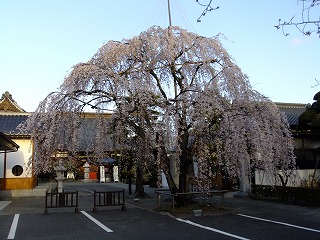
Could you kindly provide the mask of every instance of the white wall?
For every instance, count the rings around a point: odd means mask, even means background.
[[[32,165],[29,165],[30,158],[32,154],[32,149],[30,143],[32,142],[28,139],[12,139],[13,141],[19,145],[19,149],[17,152],[13,152],[7,153],[6,163],[7,163],[6,177],[9,178],[20,178],[31,177],[32,175]],[[6,154],[2,153],[4,154],[0,154],[0,178],[4,178],[4,155]],[[23,169],[23,171],[22,175],[18,176],[13,175],[12,170],[12,168],[16,165],[20,165]]]
[[[307,181],[309,184],[312,180],[314,172],[314,169],[305,169],[303,170],[295,170],[289,178],[287,186],[299,187],[300,186],[304,185]],[[256,185],[276,185],[280,186],[282,185],[279,177],[275,179],[270,176],[263,171],[255,171],[255,181]],[[320,180],[320,169],[317,169],[315,175],[315,181]]]
[[[4,153],[0,153],[0,178],[3,178],[4,172],[4,156],[5,154]]]

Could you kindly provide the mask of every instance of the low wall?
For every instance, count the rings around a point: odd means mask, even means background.
[[[0,190],[0,197],[35,197],[33,196],[40,197],[45,196],[48,189],[46,186],[38,186],[33,189],[29,189],[11,190]]]
[[[34,177],[31,177],[27,178],[1,178],[0,181],[0,190],[14,190],[29,189],[33,189],[36,185],[36,178]]]
[[[304,186],[308,183],[311,183],[313,179],[316,181],[320,181],[320,169],[315,170],[313,169],[305,169],[301,170],[297,170],[293,171],[289,178],[288,182],[286,186],[295,187]],[[265,172],[263,171],[255,171],[255,184],[258,185],[262,185],[281,186],[282,184],[278,175],[276,178],[272,177]],[[279,175],[283,175],[281,171],[279,171]]]

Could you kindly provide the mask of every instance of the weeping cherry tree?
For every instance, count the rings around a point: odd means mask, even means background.
[[[105,135],[111,134],[119,149],[130,149],[135,159],[134,164],[141,169],[156,165],[158,169],[163,171],[167,179],[171,192],[184,192],[188,190],[187,177],[195,161],[198,166],[198,173],[195,179],[201,189],[205,191],[212,187],[213,169],[221,169],[230,180],[237,180],[241,175],[250,178],[253,169],[260,169],[277,178],[278,170],[286,171],[295,166],[292,139],[286,119],[272,102],[252,89],[247,76],[243,73],[221,44],[218,37],[209,38],[201,36],[177,27],[171,27],[164,29],[155,26],[135,37],[120,41],[108,41],[88,62],[75,65],[60,87],[60,91],[49,95],[39,106],[37,110],[28,120],[28,127],[35,142],[36,169],[41,170],[47,169],[51,165],[49,156],[61,145],[73,152],[77,152],[80,139],[85,138],[80,132],[83,120],[81,113],[91,108],[97,115],[97,124],[91,139],[91,145],[97,154],[107,150]],[[179,180],[175,181],[171,170],[175,164]],[[107,112],[112,113],[110,118],[103,117]]]

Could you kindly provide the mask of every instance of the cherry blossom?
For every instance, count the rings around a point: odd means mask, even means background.
[[[88,62],[76,64],[66,77],[58,92],[49,94],[28,121],[27,126],[32,132],[32,137],[35,143],[36,171],[48,171],[52,165],[52,156],[57,149],[62,148],[75,154],[79,151],[90,151],[98,159],[107,151],[131,150],[134,155],[136,165],[144,169],[155,165],[165,173],[172,192],[187,191],[187,178],[195,160],[198,164],[199,171],[196,179],[202,190],[210,189],[212,183],[211,179],[217,172],[212,169],[217,169],[235,181],[241,174],[240,168],[244,168],[248,178],[254,169],[264,170],[276,176],[278,170],[287,170],[294,167],[293,143],[287,121],[275,105],[261,94],[252,89],[248,78],[237,65],[221,44],[218,37],[204,37],[177,27],[162,28],[154,26],[137,36],[119,41],[110,41],[103,45]],[[90,110],[96,114],[91,123],[95,127],[89,128],[84,114]],[[174,164],[179,175],[179,182],[175,181],[171,170]],[[88,149],[82,149],[84,144]]]

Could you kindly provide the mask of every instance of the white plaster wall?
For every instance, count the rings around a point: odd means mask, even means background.
[[[3,178],[4,172],[4,153],[0,153],[0,178]]]
[[[20,178],[31,177],[32,175],[32,166],[29,162],[32,155],[31,141],[28,139],[11,139],[19,145],[19,150],[16,152],[7,153],[7,157],[6,162],[7,162],[6,177],[9,178]],[[19,165],[23,167],[23,171],[22,175],[18,176],[13,175],[12,173],[12,169],[15,165]],[[3,177],[3,168],[4,154],[2,154],[1,157],[2,163],[0,162],[1,165],[0,169],[1,173],[0,172],[0,177]],[[2,166],[2,171],[1,169]]]
[[[295,170],[291,175],[287,184],[287,186],[297,187],[301,186],[305,184],[305,182],[311,183],[314,173],[314,169],[306,169],[302,170]],[[275,179],[263,171],[255,171],[255,183],[258,185],[275,185],[280,186],[282,185],[279,176]],[[314,180],[319,181],[320,179],[320,171],[318,168],[315,173],[315,175]]]

